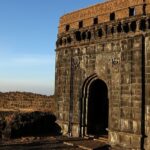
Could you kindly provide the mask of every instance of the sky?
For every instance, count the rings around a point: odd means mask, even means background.
[[[55,45],[57,37],[59,21],[60,17],[65,14],[97,3],[102,2],[102,0],[0,0],[0,92],[21,91],[37,93],[46,95],[50,95],[54,94],[55,84],[55,51],[56,47]]]

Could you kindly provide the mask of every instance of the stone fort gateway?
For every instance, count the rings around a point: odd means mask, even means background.
[[[78,137],[93,136],[97,137],[104,136],[108,137],[108,141],[112,148],[121,150],[130,149],[138,150],[143,149],[150,150],[150,0],[110,0],[80,10],[69,13],[61,17],[60,19],[56,51],[56,71],[55,94],[58,122],[61,125],[63,133]]]

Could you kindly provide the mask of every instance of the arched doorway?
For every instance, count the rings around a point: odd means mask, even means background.
[[[106,83],[102,80],[100,80],[96,74],[93,74],[93,75],[86,79],[83,85],[82,90],[81,110],[81,121],[80,126],[81,136],[89,135],[98,136],[106,135],[107,134],[108,122],[108,89]]]
[[[108,92],[106,84],[101,80],[99,79],[97,79],[93,81],[89,87],[88,104],[87,121],[87,134],[90,135],[94,135],[99,136],[107,134],[107,132],[106,128],[108,128]]]

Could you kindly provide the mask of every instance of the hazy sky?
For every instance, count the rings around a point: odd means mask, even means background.
[[[59,21],[59,17],[66,13],[103,1],[101,0],[0,0],[0,92],[15,91],[25,91],[44,94],[48,95],[53,94],[54,90],[55,70],[55,43],[57,35],[57,29]]]

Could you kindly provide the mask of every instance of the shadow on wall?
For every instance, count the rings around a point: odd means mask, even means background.
[[[55,122],[56,120],[56,118],[54,114],[47,112],[40,112],[36,111],[38,112],[24,113],[19,113],[8,116],[3,119],[1,119],[0,126],[1,132],[1,136],[3,139],[12,138],[16,138],[28,136],[47,136],[52,135],[56,136],[57,135],[61,135],[61,129],[59,125]]]

